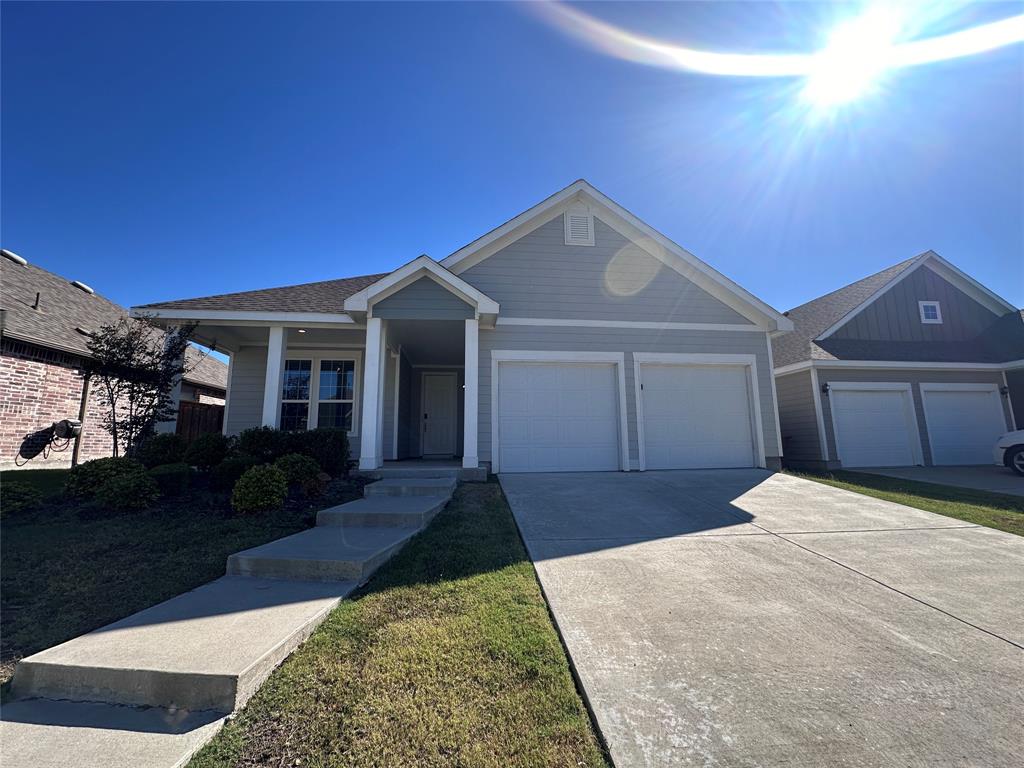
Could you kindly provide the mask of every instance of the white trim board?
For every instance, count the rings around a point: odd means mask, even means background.
[[[730,324],[642,321],[632,321],[519,317],[499,317],[496,321],[496,326],[579,327],[610,328],[625,328],[655,330],[696,330],[742,332],[765,332],[767,328],[754,324]]]
[[[1009,388],[1008,379],[1006,375],[1006,369],[1002,373],[1003,385],[1007,390],[1007,394],[1005,397],[1006,404],[1010,419],[1010,430],[1012,431],[1017,429],[1017,424],[1016,417],[1014,412],[1012,398],[1009,394]]]
[[[781,376],[806,370],[827,369],[887,369],[998,371],[1009,370],[1019,367],[1024,367],[1024,361],[1015,361],[1007,363],[934,362],[898,361],[829,360],[809,360],[782,366],[774,370],[774,376]]]
[[[500,471],[499,385],[500,379],[500,364],[511,362],[540,363],[606,363],[615,365],[617,370],[619,416],[620,470],[630,471],[625,385],[625,352],[615,352],[545,351],[533,350],[491,350],[491,471],[496,474]]]
[[[754,457],[756,465],[762,468],[766,466],[764,438],[764,425],[760,403],[756,356],[747,354],[661,353],[633,352],[639,466],[642,471],[646,469],[646,456],[641,371],[641,366],[645,364],[677,365],[742,366],[747,368],[748,386],[748,395],[751,401],[751,412],[753,423],[750,428],[754,436]]]
[[[819,445],[820,453],[824,461],[829,461],[831,457],[823,415],[823,408],[821,398],[820,384],[817,373],[817,369],[810,368],[810,376],[812,388],[812,395],[817,427],[819,438]]]
[[[592,212],[606,224],[665,264],[741,314],[755,322],[770,325],[771,329],[792,330],[793,324],[789,319],[613,201],[584,180],[580,179],[505,223],[443,259],[440,264],[458,274],[489,257],[507,245],[562,214],[572,205],[582,203],[600,210]]]
[[[912,426],[911,438],[911,453],[916,465],[924,465],[923,453],[920,426],[918,422],[914,403],[913,388],[910,382],[854,382],[828,381],[830,395],[834,390],[859,391],[898,391],[905,394],[904,405],[908,427]],[[839,453],[840,439],[835,417],[835,410],[830,399],[829,408],[837,459],[842,463],[842,457]]]
[[[274,324],[289,327],[309,327],[319,325],[329,326],[342,325],[349,327],[366,327],[357,323],[350,315],[342,313],[244,311],[210,310],[148,309],[144,307],[133,307],[130,311],[130,317],[139,317],[148,316],[160,319],[183,320],[193,320],[217,322],[226,321],[241,325],[261,325]]]

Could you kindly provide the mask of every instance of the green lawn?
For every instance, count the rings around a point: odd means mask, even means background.
[[[38,510],[4,515],[0,521],[0,625],[0,683],[8,681],[17,659],[75,637],[222,576],[229,554],[299,531],[313,524],[312,508],[299,509],[293,504],[282,512],[244,517],[227,511],[226,497],[200,491],[163,503],[148,511],[114,515],[61,499],[60,490],[66,470],[23,470],[4,474],[0,484],[14,476],[49,496]],[[317,506],[329,506],[361,495],[361,489],[336,480],[327,496]]]
[[[352,598],[345,601],[292,657],[278,669],[239,715],[191,761],[192,768],[219,766],[544,766],[607,766],[570,673],[567,660],[498,484],[462,485],[446,510]]]
[[[790,473],[807,479],[841,488],[1014,534],[1024,536],[1024,498],[956,487],[912,481],[851,471],[838,471],[827,474]]]

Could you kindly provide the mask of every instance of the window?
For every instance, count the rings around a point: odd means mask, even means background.
[[[343,358],[338,355],[326,358],[285,359],[282,380],[280,428],[284,430],[302,430],[324,427],[342,428],[351,433],[355,433],[355,386],[357,375],[357,362],[359,358]]]
[[[919,310],[921,322],[925,324],[942,324],[942,319],[940,305],[938,301],[919,301]]]

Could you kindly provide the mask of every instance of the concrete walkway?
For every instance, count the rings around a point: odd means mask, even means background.
[[[501,481],[588,699],[618,768],[634,766],[1018,766],[1024,750],[1024,696],[1024,539],[801,479],[757,470],[501,476]]]
[[[1006,467],[984,465],[978,466],[907,467],[897,468],[859,468],[851,471],[860,472],[920,482],[932,483],[1010,495],[1024,496],[1024,478]]]
[[[452,477],[384,481],[366,486],[366,498],[320,512],[317,527],[231,556],[225,577],[88,634],[28,657],[19,663],[12,682],[14,701],[3,706],[0,728],[0,763],[6,768],[55,768],[71,765],[81,768],[169,768],[182,765],[218,731],[227,714],[244,705],[268,676],[323,621],[324,617],[432,519],[449,500],[457,482]]]

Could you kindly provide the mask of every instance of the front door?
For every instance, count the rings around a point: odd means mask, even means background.
[[[423,456],[453,456],[456,450],[457,410],[457,378],[455,373],[424,373],[422,383],[421,443]]]

